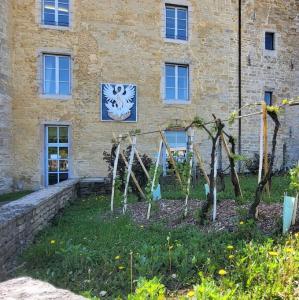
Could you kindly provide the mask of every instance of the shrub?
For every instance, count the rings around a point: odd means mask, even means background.
[[[141,188],[144,190],[147,183],[147,178],[138,160],[135,155],[133,164],[132,169]],[[107,163],[108,167],[108,176],[112,179],[113,168],[116,154],[117,144],[113,143],[110,153],[106,151],[103,152],[103,160]],[[126,165],[120,154],[118,163],[117,174],[121,184],[120,189],[124,189],[125,184],[127,175],[127,169]],[[144,153],[141,157],[141,159],[146,169],[149,171],[152,163],[152,159]],[[131,178],[129,185],[133,193],[140,197],[139,192]],[[132,147],[129,145],[123,153],[127,161],[129,161],[130,152]]]

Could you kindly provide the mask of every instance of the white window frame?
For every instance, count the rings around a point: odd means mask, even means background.
[[[49,173],[56,174],[57,174],[58,178],[58,183],[60,182],[59,178],[61,173],[62,174],[68,174],[68,180],[70,177],[70,160],[71,162],[70,155],[70,126],[66,125],[57,125],[47,124],[49,125],[45,125],[45,171],[46,169],[45,180],[46,186],[49,186]],[[59,157],[56,159],[54,159],[58,161],[58,170],[55,172],[49,172],[49,166],[48,161],[52,159],[49,159],[49,147],[57,147],[58,149],[58,156],[59,154],[59,149],[62,148],[68,148],[68,155],[67,159],[60,159]],[[55,127],[57,131],[57,139],[58,137],[57,143],[49,143],[48,136],[48,128],[51,127]],[[68,143],[60,143],[59,140],[59,128],[60,128],[63,127],[67,128],[68,132]],[[59,170],[60,166],[59,162],[61,161],[59,160],[67,160],[68,162],[68,171],[66,172],[60,172]]]
[[[189,88],[190,90],[189,84],[190,68],[188,64],[167,63],[166,63],[165,62],[164,73],[164,99],[165,103],[171,102],[184,103],[189,103],[190,101],[190,93]],[[168,66],[174,66],[175,68],[175,98],[173,99],[167,99],[166,88],[167,88],[166,83],[166,67]],[[178,99],[178,84],[179,80],[178,71],[178,67],[186,67],[187,69],[187,99],[183,100],[184,99]]]
[[[42,56],[43,63],[42,64],[43,70],[42,75],[43,73],[43,83],[42,81],[43,90],[42,88],[43,95],[47,96],[51,96],[68,97],[72,95],[72,60],[70,55],[66,54],[59,54],[47,53],[43,53]],[[60,83],[59,76],[59,70],[60,72],[59,65],[59,58],[62,57],[68,57],[69,61],[69,94],[60,94],[59,91],[59,81]],[[52,94],[46,93],[46,67],[45,60],[46,56],[51,56],[55,57],[55,94]]]
[[[165,30],[165,37],[163,37],[167,40],[173,40],[183,42],[187,42],[189,39],[189,11],[188,6],[178,5],[169,3],[165,3],[165,24],[164,22]],[[181,9],[186,10],[187,14],[185,15],[187,16],[186,23],[186,39],[179,39],[177,38],[178,34],[178,10]],[[175,10],[175,36],[174,38],[168,37],[167,36],[167,8],[174,8]]]
[[[44,26],[49,27],[70,28],[71,26],[71,1],[73,0],[69,0],[68,7],[69,5],[68,18],[68,26],[59,25],[58,22],[58,14],[59,16],[58,9],[58,4],[59,0],[54,0],[55,2],[55,24],[51,25],[52,24],[45,24],[44,15],[44,9],[45,5],[44,1],[46,0],[38,0],[41,1],[41,24]]]

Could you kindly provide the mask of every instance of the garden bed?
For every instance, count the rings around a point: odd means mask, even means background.
[[[188,225],[192,225],[199,226],[198,223],[197,211],[201,208],[203,201],[191,200],[189,202],[189,213],[185,219],[183,215],[184,211],[183,200],[162,200],[156,203],[155,203],[150,220],[146,220],[147,206],[147,202],[139,202],[128,205],[128,212],[134,222],[142,226],[151,225],[155,223],[160,223],[169,228],[173,228],[182,227]],[[243,221],[242,215],[244,215],[248,211],[249,205],[238,205],[235,200],[223,200],[217,204],[217,217],[216,222],[206,224],[205,226],[201,226],[201,230],[208,232],[211,231],[220,231],[222,230],[233,231],[238,228]],[[278,203],[273,203],[269,204],[263,203],[259,207],[259,216],[257,224],[263,233],[269,234],[279,229],[279,224],[281,224],[282,210],[282,204]],[[122,210],[118,209],[116,213],[121,214]]]

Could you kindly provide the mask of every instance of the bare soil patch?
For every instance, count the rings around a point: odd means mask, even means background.
[[[215,223],[209,222],[204,226],[198,226],[197,212],[201,207],[204,201],[190,200],[188,205],[189,211],[188,215],[185,219],[183,216],[184,210],[184,200],[162,200],[155,203],[152,210],[150,220],[146,220],[147,208],[148,206],[146,202],[139,202],[128,205],[128,213],[136,224],[143,226],[159,223],[161,223],[170,228],[175,228],[187,225],[192,225],[200,227],[200,230],[207,231],[219,231],[223,230],[232,231],[236,229],[242,219],[242,212],[246,212],[250,205],[238,205],[235,200],[223,200],[218,203],[217,208],[217,218]],[[274,203],[270,204],[262,203],[259,207],[259,217],[257,223],[258,227],[265,233],[270,233],[279,229],[279,223],[281,222],[282,214],[282,203]],[[123,212],[119,209],[117,213],[121,214]]]

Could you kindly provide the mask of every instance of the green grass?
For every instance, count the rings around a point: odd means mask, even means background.
[[[0,195],[0,202],[4,202],[17,200],[33,192],[31,191],[19,191],[17,192],[13,192]]]
[[[260,249],[271,249],[284,244],[284,240],[278,236],[267,237],[261,234],[253,222],[248,222],[243,225],[238,225],[239,229],[235,232],[202,233],[197,227],[191,226],[173,230],[166,229],[162,224],[156,224],[148,227],[138,226],[132,223],[128,216],[112,216],[108,213],[110,204],[108,197],[92,197],[87,199],[82,199],[64,211],[64,215],[56,217],[52,226],[43,231],[36,239],[34,244],[28,248],[20,260],[26,263],[17,275],[25,275],[47,281],[59,287],[69,289],[77,293],[88,291],[93,295],[98,296],[100,291],[104,290],[108,292],[108,299],[113,299],[118,296],[125,297],[130,291],[130,252],[133,252],[132,257],[134,288],[139,277],[151,278],[158,277],[168,289],[177,290],[202,282],[198,275],[200,271],[210,280],[209,284],[221,289],[223,283],[218,274],[219,269],[233,270],[232,261],[227,258],[230,253],[227,249],[227,245],[233,245],[236,250],[233,255],[238,255],[238,264],[246,257],[244,261],[243,275],[233,279],[232,286],[239,284],[237,280],[246,280],[246,268],[253,264],[258,269],[262,259],[251,254],[253,250],[258,257]],[[281,184],[276,188],[278,196],[271,199],[279,199],[284,190],[287,189],[288,182],[286,178],[276,178],[273,185]],[[249,193],[253,191],[251,180],[251,184],[247,183]],[[228,285],[223,285],[223,289],[228,289]],[[223,299],[221,297],[204,299]],[[246,183],[245,177],[241,180]],[[227,196],[231,193],[227,190]],[[134,299],[145,299],[143,297]]]
[[[281,176],[274,176],[272,179],[272,185],[270,197],[266,194],[264,194],[263,201],[269,203],[278,202],[282,202],[284,193],[287,192],[291,194],[292,193],[289,187],[290,180],[288,174]],[[240,203],[245,203],[252,202],[254,198],[255,192],[257,185],[257,176],[249,175],[241,175],[240,178],[240,183],[243,194],[243,199],[236,199]],[[162,189],[162,197],[166,199],[180,199],[185,198],[183,194],[180,190],[179,185],[173,185]],[[235,199],[235,197],[230,177],[226,175],[225,180],[225,185],[226,187],[224,192],[219,192],[217,196],[219,200],[228,199]],[[198,183],[191,191],[190,197],[194,199],[204,199],[206,198],[204,190],[204,181],[202,177]]]
[[[101,290],[108,291],[106,299],[114,299],[118,296],[125,297],[130,293],[130,254],[132,250],[133,287],[136,287],[138,279],[142,277],[149,279],[157,277],[162,282],[141,280],[136,294],[128,298],[139,300],[146,299],[148,293],[153,293],[159,288],[158,294],[164,292],[163,284],[170,290],[179,290],[197,285],[193,293],[200,299],[264,299],[271,299],[280,292],[287,299],[292,299],[294,281],[298,280],[299,269],[298,262],[299,249],[292,245],[296,242],[292,241],[286,246],[286,239],[278,235],[266,236],[259,232],[254,222],[250,221],[244,224],[238,224],[238,230],[234,232],[225,232],[203,233],[198,227],[192,226],[170,230],[157,223],[148,227],[134,225],[128,216],[114,216],[109,213],[109,197],[100,196],[79,200],[73,205],[65,210],[64,214],[56,217],[52,226],[40,233],[33,245],[29,247],[20,259],[20,263],[25,262],[18,275],[25,275],[47,281],[59,287],[69,289],[77,293],[87,292],[87,294],[98,296]],[[288,190],[289,180],[286,176],[273,178],[271,197],[266,196],[265,200],[269,202],[280,202],[284,192]],[[247,202],[252,199],[256,185],[256,177],[242,176],[241,182],[245,200],[239,202]],[[229,178],[226,178],[226,191],[218,194],[220,199],[234,198]],[[176,199],[181,197],[180,191],[173,188],[163,191],[163,198]],[[192,191],[192,198],[204,199],[202,183]],[[294,257],[287,257],[293,253],[286,253],[286,247],[295,247]],[[218,273],[221,268],[228,273],[222,278]],[[271,251],[277,252],[279,257],[268,255]],[[234,245],[234,250],[228,250],[227,245]],[[136,201],[135,197],[130,196],[129,201]],[[159,299],[153,295],[148,299]],[[229,298],[224,297],[230,293]]]

